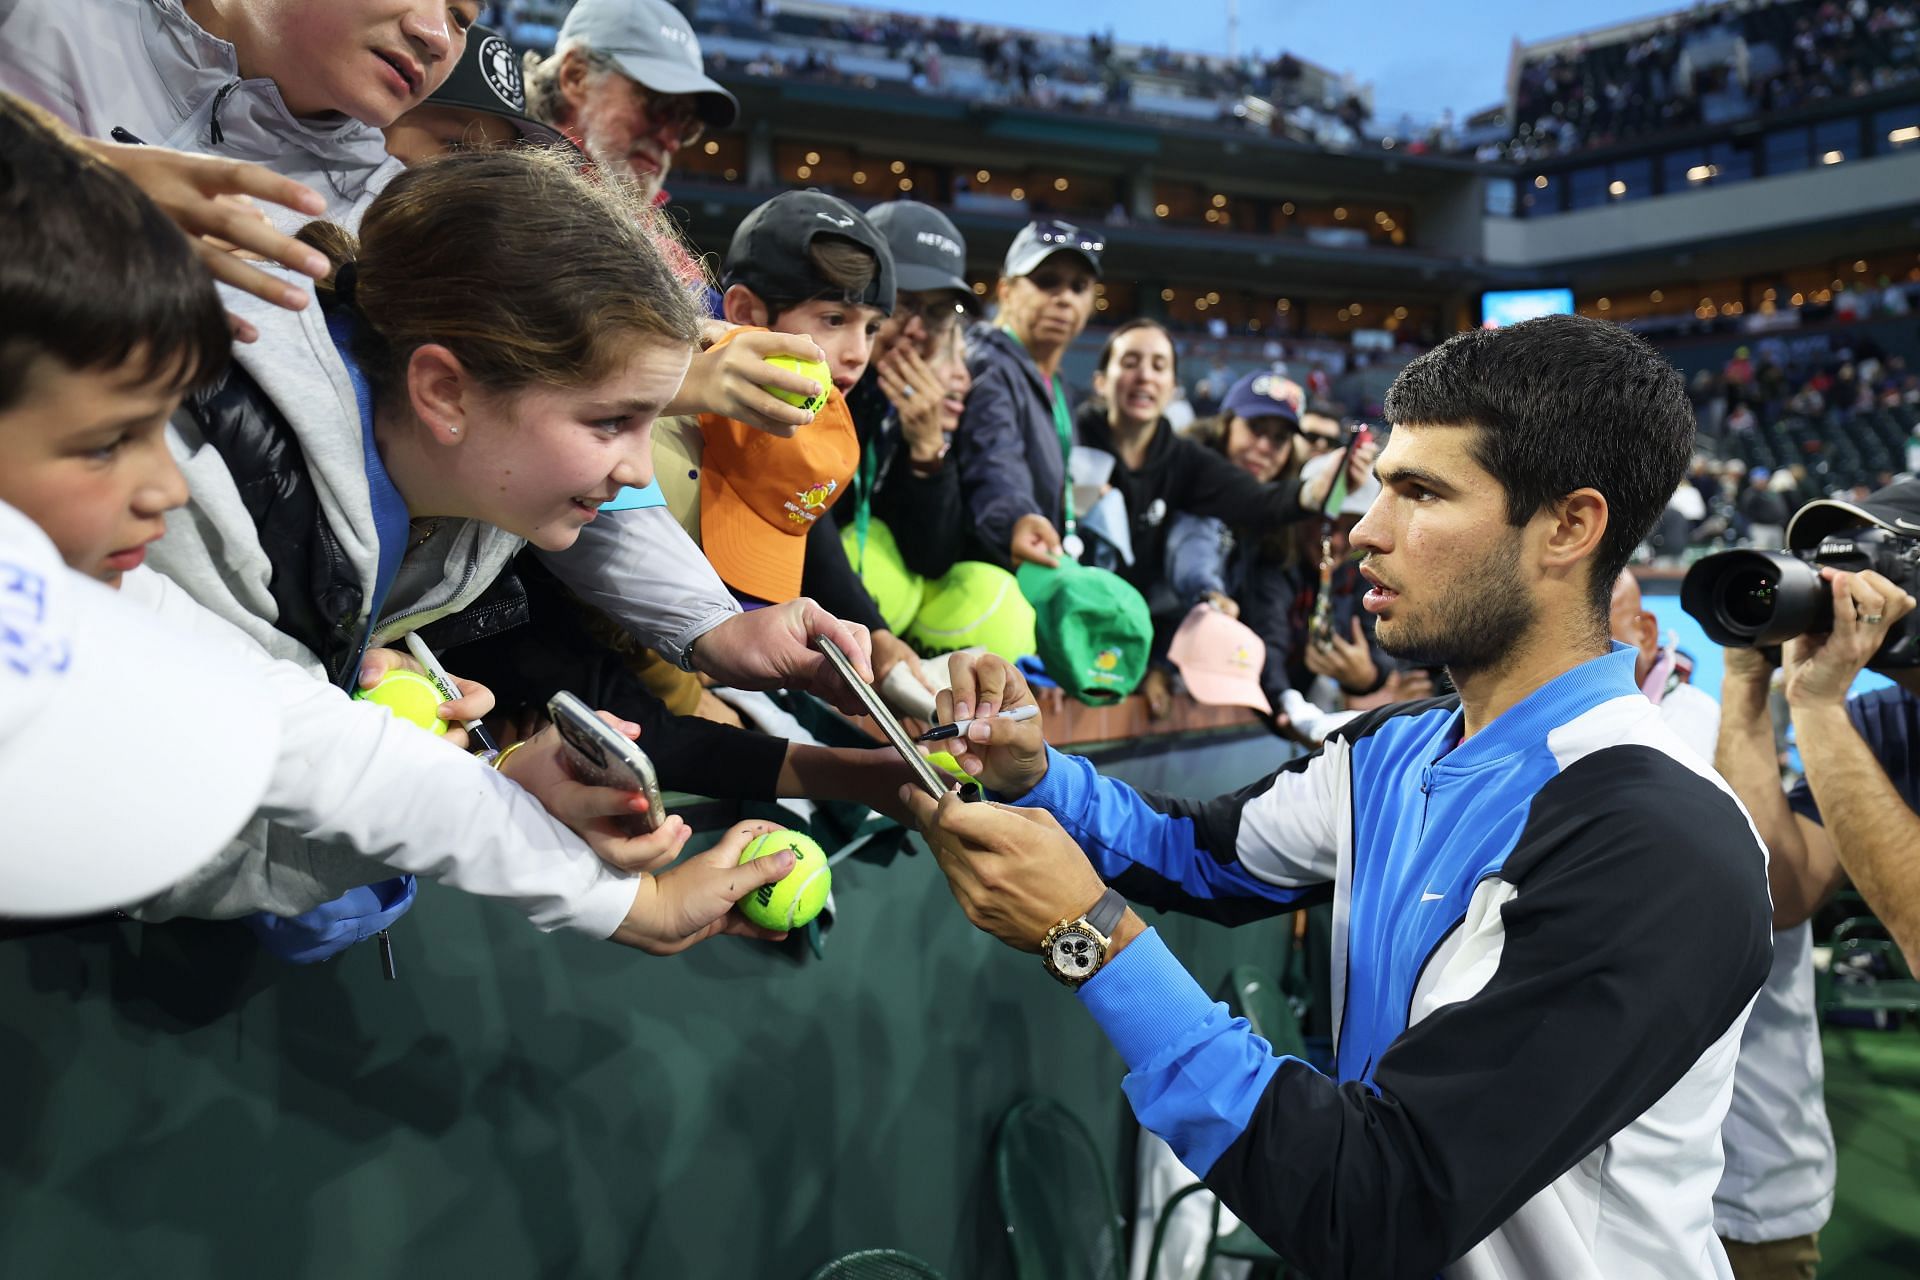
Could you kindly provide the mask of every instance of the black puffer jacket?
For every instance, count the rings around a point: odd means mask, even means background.
[[[276,404],[237,363],[216,385],[190,398],[183,408],[227,467],[273,567],[270,589],[278,610],[273,626],[317,654],[334,684],[354,688],[365,639],[360,622],[366,603],[366,589],[327,519],[296,434]],[[440,620],[422,632],[436,649],[519,625],[527,616],[525,592],[512,573],[502,573],[481,597],[461,613]]]

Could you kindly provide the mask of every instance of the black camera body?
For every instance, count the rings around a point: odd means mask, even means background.
[[[1681,604],[1715,643],[1728,648],[1772,648],[1795,636],[1830,632],[1834,623],[1831,589],[1818,572],[1825,567],[1848,572],[1875,571],[1909,594],[1920,595],[1920,537],[1904,536],[1869,525],[1830,534],[1814,549],[1800,552],[1739,550],[1705,556],[1690,568],[1681,586]],[[1878,669],[1920,667],[1920,612],[1895,624],[1869,665]]]

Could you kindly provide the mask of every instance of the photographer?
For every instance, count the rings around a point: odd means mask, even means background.
[[[1920,954],[1920,766],[1910,747],[1920,736],[1920,671],[1905,667],[1886,671],[1898,684],[1848,701],[1847,690],[1916,602],[1907,591],[1876,572],[1849,573],[1822,567],[1821,576],[1831,594],[1834,618],[1830,633],[1790,638],[1782,648],[1785,693],[1806,775],[1789,797],[1781,795],[1766,704],[1771,665],[1757,649],[1729,649],[1723,696],[1723,721],[1715,765],[1746,804],[1771,853],[1769,874],[1777,930],[1808,920],[1845,875],[1851,878],[1910,961]],[[1816,546],[1828,533],[1867,525],[1904,538],[1920,527],[1920,481],[1906,481],[1878,491],[1859,506],[1822,500],[1801,509],[1789,529],[1789,548]]]

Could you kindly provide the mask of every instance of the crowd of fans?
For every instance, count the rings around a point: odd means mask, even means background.
[[[1729,124],[1753,116],[1773,116],[1820,100],[1862,97],[1911,83],[1920,73],[1920,9],[1909,3],[1871,3],[1867,0],[1740,0],[1679,13],[1628,39],[1596,43],[1582,42],[1521,63],[1514,93],[1511,138],[1481,148],[1483,158],[1526,161],[1651,138],[1704,124]]]
[[[795,867],[791,852],[740,862],[767,823],[743,822],[687,858],[688,825],[638,794],[575,777],[544,709],[572,689],[654,757],[663,787],[726,797],[850,800],[917,826],[977,925],[1048,962],[1128,1057],[1136,1112],[1280,1251],[1321,1271],[1430,1274],[1460,1258],[1647,1258],[1646,1275],[1725,1275],[1721,1249],[1805,1252],[1833,1200],[1805,937],[1770,942],[1770,867],[1795,867],[1816,906],[1848,865],[1911,946],[1913,889],[1884,869],[1913,842],[1912,796],[1832,791],[1882,739],[1848,725],[1843,692],[1915,601],[1877,573],[1835,575],[1832,636],[1788,644],[1786,698],[1815,753],[1790,817],[1778,773],[1745,768],[1734,782],[1775,859],[1671,720],[1703,714],[1618,578],[1701,438],[1736,452],[1799,445],[1777,473],[1696,462],[1681,538],[1777,539],[1830,441],[1920,416],[1920,377],[1864,344],[1813,364],[1744,351],[1688,389],[1657,351],[1619,326],[1567,315],[1453,338],[1400,370],[1385,398],[1389,440],[1275,368],[1236,377],[1204,418],[1173,421],[1181,352],[1164,325],[1135,317],[1109,333],[1087,397],[1070,395],[1062,360],[1089,323],[1106,260],[1099,230],[1041,217],[1018,232],[982,312],[958,228],[931,206],[783,191],[740,222],[712,281],[660,211],[676,154],[739,115],[681,14],[658,0],[582,0],[546,56],[521,59],[466,0],[294,0],[125,18],[117,0],[24,0],[0,10],[0,215],[12,255],[0,284],[0,678],[9,681],[0,769],[12,823],[4,868],[35,893],[29,913],[247,918],[266,948],[304,964],[392,930],[426,878],[511,904],[536,924],[668,954],[725,933],[778,938],[734,909]],[[233,669],[220,687],[253,718],[232,770],[182,751],[124,766],[210,803],[169,809],[159,857],[133,865],[90,794],[32,771],[63,710],[89,726],[129,690],[86,657],[132,629],[199,644]],[[1361,952],[1330,1076],[1275,1053],[1210,1002],[1120,894],[1230,923],[1337,894]],[[1146,698],[1164,716],[1181,684],[1194,699],[1248,708],[1319,753],[1205,803],[1138,794],[1048,747],[1033,707]],[[913,727],[968,719],[949,763],[1016,808],[915,794],[895,752],[815,742],[766,690],[863,705],[816,647],[827,639]],[[428,641],[459,677],[427,733],[348,696],[421,665]],[[1897,484],[1829,513],[1895,527],[1911,496]],[[1018,80],[1027,48],[973,33],[961,40]],[[1823,1150],[1756,1179],[1786,1129]],[[1355,1189],[1359,1212],[1298,1211],[1328,1181]],[[1731,778],[1756,736],[1750,716],[1717,740]],[[1774,1087],[1743,1093],[1721,1158],[1737,1063]],[[1657,980],[1660,1004],[1617,999]],[[1098,984],[1110,957],[1134,985]]]

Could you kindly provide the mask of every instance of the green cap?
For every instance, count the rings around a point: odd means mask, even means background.
[[[944,575],[928,583],[924,600],[905,635],[921,653],[931,655],[979,646],[1012,662],[1036,652],[1036,615],[1012,574],[998,566],[978,561],[965,561],[956,564]]]
[[[882,521],[875,519],[868,524],[865,548],[861,548],[858,527],[853,523],[842,529],[841,538],[850,563],[854,567],[887,627],[896,634],[903,634],[921,608],[926,586],[925,580],[907,567],[889,527]]]
[[[1152,622],[1147,604],[1139,591],[1111,571],[1087,567],[1064,557],[1056,570],[1030,563],[1018,567],[1018,583],[1037,614],[1037,650],[1047,674],[1072,695],[1091,704],[1113,703],[1130,694],[1145,675],[1152,638]]]

